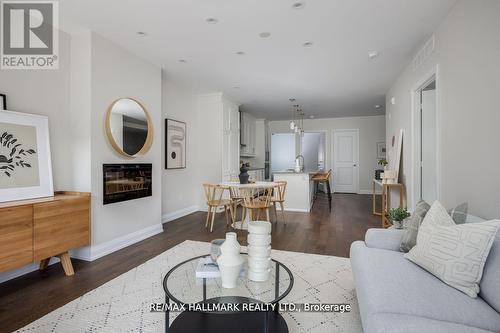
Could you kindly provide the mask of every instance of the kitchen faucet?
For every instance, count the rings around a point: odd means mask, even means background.
[[[296,172],[300,172],[304,170],[304,156],[300,154],[296,156],[295,163],[295,170]],[[300,158],[302,161],[302,163],[300,163]]]

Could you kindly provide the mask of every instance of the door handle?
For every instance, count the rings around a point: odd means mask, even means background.
[[[358,166],[356,165],[358,164],[353,164],[354,167]]]

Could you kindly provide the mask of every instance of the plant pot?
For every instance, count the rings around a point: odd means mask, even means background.
[[[401,229],[403,228],[403,224],[402,221],[391,221],[395,229]]]

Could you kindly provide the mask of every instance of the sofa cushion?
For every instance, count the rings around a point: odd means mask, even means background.
[[[480,283],[480,296],[491,306],[498,312],[500,312],[500,230],[496,236],[485,265],[482,279]]]
[[[406,230],[401,242],[400,251],[407,252],[413,248],[416,244],[418,230],[427,212],[430,208],[429,204],[423,200],[419,200],[412,215],[407,219],[405,224]]]
[[[367,230],[365,236],[365,240],[366,246],[374,248],[384,249],[388,250],[399,251],[401,243],[402,238],[406,231],[402,229],[393,229],[371,228]]]
[[[403,257],[404,253],[366,247],[364,242],[358,241],[351,244],[351,261],[360,310],[365,330],[369,332],[365,322],[368,317],[378,313],[393,313],[424,317],[497,332],[500,327],[500,315],[481,298],[472,298],[457,290],[447,285],[432,275]]]
[[[449,285],[463,292],[471,297],[476,297],[480,290],[479,283],[482,277],[485,264],[500,224],[495,221],[461,224],[457,225],[438,201],[436,201],[426,215],[417,236],[417,244],[405,257],[428,271]]]
[[[406,333],[469,333],[491,333],[492,331],[485,330],[468,326],[432,319],[414,316],[385,313],[379,313],[370,317],[368,326],[370,328],[364,332],[367,333],[386,333],[390,332],[399,333],[403,332]]]

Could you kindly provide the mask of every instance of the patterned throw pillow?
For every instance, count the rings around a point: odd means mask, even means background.
[[[417,235],[417,244],[405,257],[437,277],[447,284],[463,292],[469,296],[475,298],[479,292],[479,283],[482,277],[484,266],[499,227],[500,221],[496,220],[477,223],[464,224],[456,225],[442,205],[436,201],[427,213]]]
[[[401,241],[400,250],[403,252],[407,252],[411,250],[416,244],[417,236],[419,228],[427,212],[430,208],[429,204],[423,200],[420,200],[416,205],[415,210],[411,216],[407,219],[405,225],[406,229]]]
[[[452,218],[455,223],[457,224],[461,224],[465,223],[467,219],[468,205],[467,203],[462,203],[457,206],[450,211],[449,214]]]

